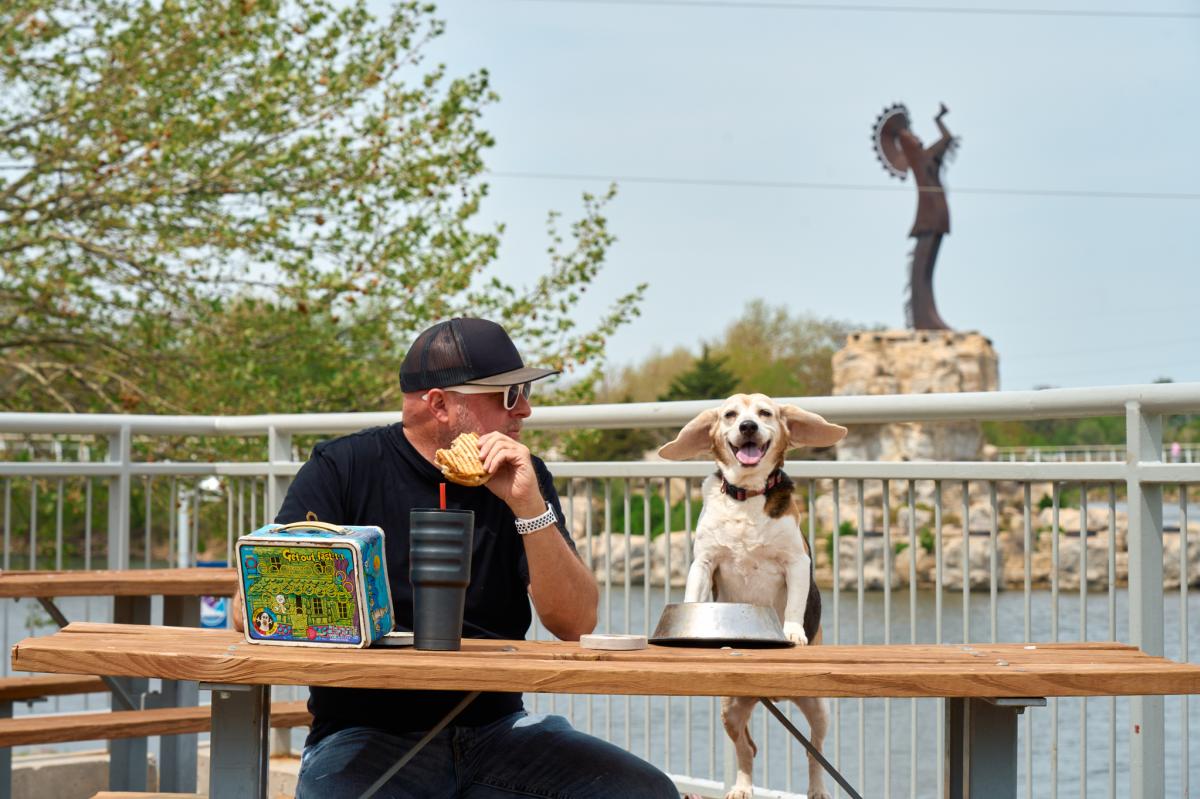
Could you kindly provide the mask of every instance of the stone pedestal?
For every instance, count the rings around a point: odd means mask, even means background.
[[[845,346],[832,358],[834,395],[874,395],[995,391],[998,387],[998,358],[990,340],[976,332],[910,330],[850,333]],[[854,425],[838,447],[838,460],[974,460],[979,458],[983,444],[981,428],[978,422],[921,423],[883,425]]]

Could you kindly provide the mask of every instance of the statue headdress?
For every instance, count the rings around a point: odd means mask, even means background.
[[[900,130],[909,127],[909,112],[904,104],[894,103],[882,111],[875,121],[872,136],[872,140],[877,157],[886,171],[902,180],[906,179],[909,163],[897,139],[897,135]]]

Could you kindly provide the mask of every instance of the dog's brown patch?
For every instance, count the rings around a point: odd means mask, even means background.
[[[782,474],[780,482],[766,492],[765,511],[770,518],[777,519],[789,512],[793,512],[798,524],[798,510],[795,510],[795,504],[793,498],[794,483],[786,474]]]
[[[772,443],[774,462],[774,469],[782,469],[784,465],[787,452],[790,446],[788,440],[786,426],[776,437]]]

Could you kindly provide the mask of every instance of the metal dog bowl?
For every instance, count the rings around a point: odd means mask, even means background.
[[[677,646],[693,646],[784,647],[794,645],[784,634],[779,618],[773,608],[743,603],[709,602],[669,603],[663,611],[650,642],[654,644]]]

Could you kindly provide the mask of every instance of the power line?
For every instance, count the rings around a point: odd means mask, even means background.
[[[630,175],[610,175],[515,171],[490,171],[490,175],[501,178],[516,179],[565,181],[595,181],[653,185],[802,190],[888,192],[913,192],[912,185],[865,184],[803,181],[781,181]],[[956,194],[1004,196],[1059,197],[1101,199],[1120,199],[1186,201],[1200,201],[1200,193],[1186,192],[1115,191],[1095,190],[1049,189],[1014,189],[979,187],[953,187],[942,189],[935,187],[917,187],[918,191],[945,192]]]
[[[1085,9],[1017,8],[973,8],[957,6],[933,6],[787,2],[780,0],[748,0],[742,3],[731,0],[509,0],[517,2],[536,2],[564,5],[605,5],[651,7],[730,8],[760,10],[853,12],[908,14],[952,14],[982,16],[1021,16],[1087,18],[1146,19],[1200,19],[1200,13],[1190,12]]]

